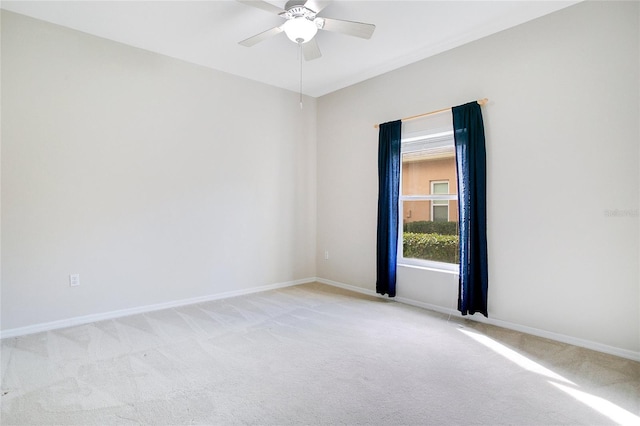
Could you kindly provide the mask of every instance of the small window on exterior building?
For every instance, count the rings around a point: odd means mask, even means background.
[[[431,215],[433,221],[442,222],[449,222],[449,200],[432,200],[431,203],[432,204],[431,209],[432,212]],[[431,181],[431,195],[449,195],[449,185],[448,181]]]
[[[457,270],[458,258],[458,227],[457,184],[455,158],[455,149],[452,131],[445,131],[433,134],[409,135],[402,140],[401,182],[399,209],[401,220],[398,253],[398,263]]]

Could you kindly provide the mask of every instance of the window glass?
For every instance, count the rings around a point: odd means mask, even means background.
[[[440,131],[432,134],[410,135],[402,141],[401,185],[400,197],[401,227],[398,258],[399,263],[412,264],[449,269],[458,263],[458,226],[457,187],[454,144],[452,133]]]
[[[433,190],[432,189],[432,194],[449,194],[449,185],[448,181],[446,182],[432,182],[432,186]]]
[[[448,205],[434,205],[433,208],[433,221],[436,222],[447,222],[449,219],[449,214]]]

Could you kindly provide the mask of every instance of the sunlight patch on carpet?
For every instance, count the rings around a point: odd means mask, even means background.
[[[573,397],[577,400],[588,406],[609,418],[618,424],[623,425],[640,425],[640,417],[603,398],[579,390],[574,388],[549,381],[549,383]]]
[[[526,370],[542,375],[555,380],[575,385],[576,384],[524,356],[500,343],[482,334],[462,328],[457,329],[474,340],[503,356]]]

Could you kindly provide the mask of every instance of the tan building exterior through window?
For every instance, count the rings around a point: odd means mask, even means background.
[[[452,147],[444,147],[433,150],[413,152],[403,154],[402,175],[402,194],[407,196],[457,194],[457,182],[456,177],[455,154]],[[441,221],[458,222],[457,200],[404,200],[403,205],[403,224],[418,221]]]

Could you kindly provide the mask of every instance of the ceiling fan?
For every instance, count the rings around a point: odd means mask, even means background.
[[[305,59],[309,61],[321,57],[321,53],[315,37],[318,30],[330,31],[367,39],[371,38],[376,25],[364,23],[327,18],[316,16],[332,1],[328,0],[290,0],[285,4],[284,9],[262,0],[236,0],[239,2],[280,16],[287,20],[281,25],[270,29],[239,42],[243,46],[250,47],[266,39],[276,35],[284,31],[290,40],[300,45]]]

